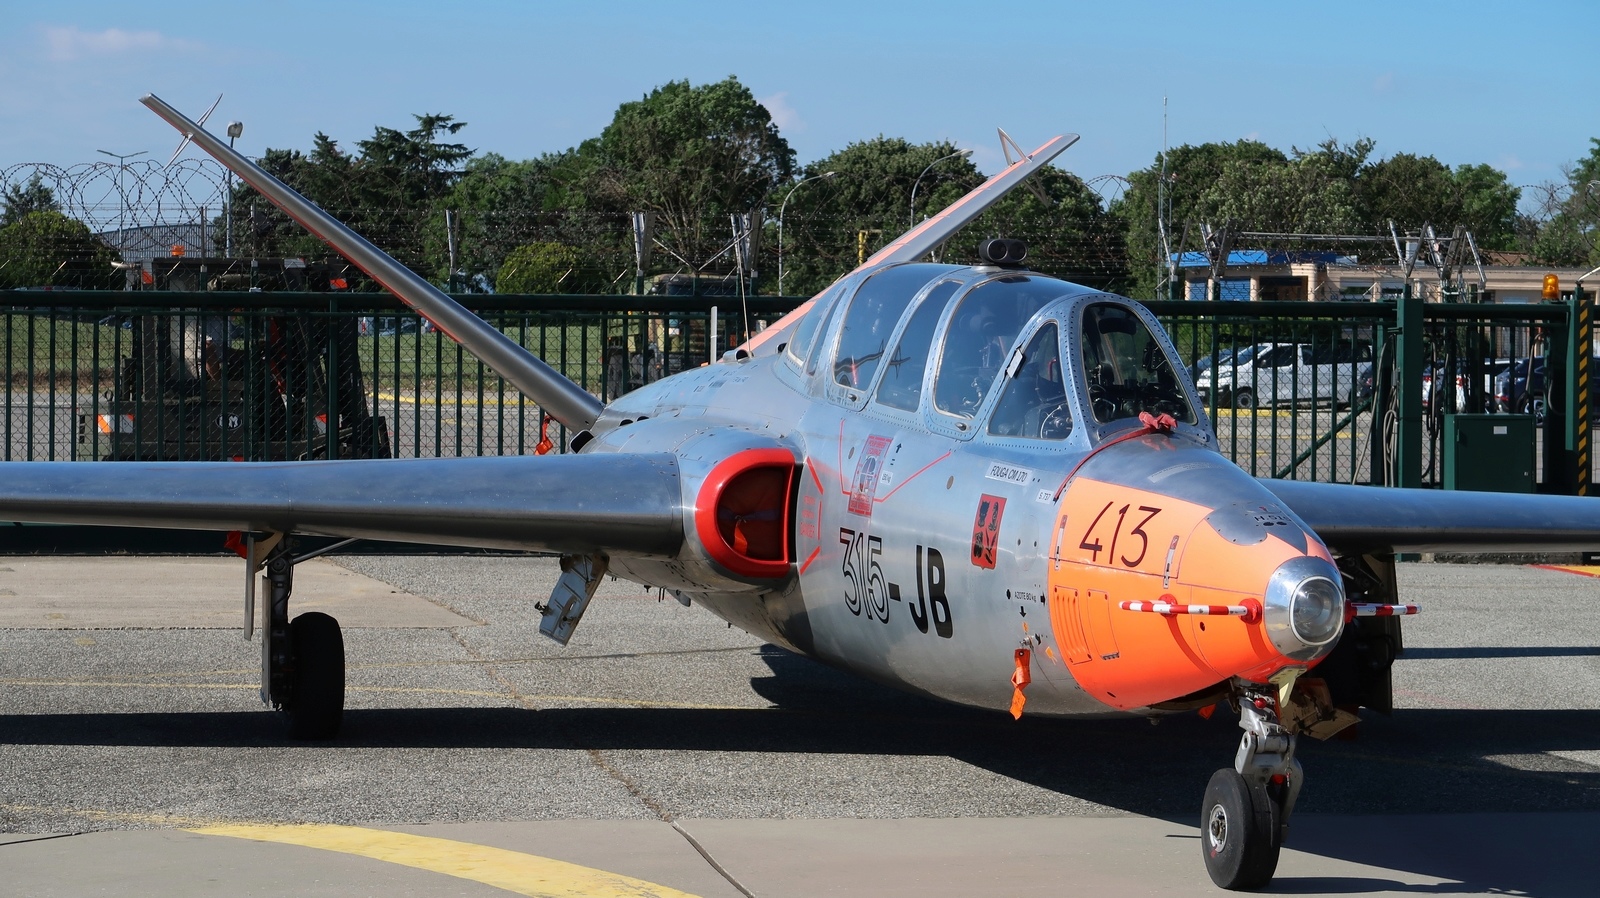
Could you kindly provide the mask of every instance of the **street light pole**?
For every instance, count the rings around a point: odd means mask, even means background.
[[[803,179],[795,184],[786,194],[780,206],[778,220],[778,292],[780,296],[784,295],[783,288],[784,269],[783,264],[784,226],[784,213],[787,203],[799,186],[811,181],[821,179],[831,179],[837,176],[837,171],[829,171],[824,173]]]
[[[125,244],[124,224],[125,208],[126,203],[121,180],[123,171],[126,166],[125,160],[146,154],[148,151],[141,151],[131,154],[117,154],[101,149],[96,152],[118,159],[118,170],[116,182],[119,196],[118,243],[118,253],[123,252]]]
[[[942,162],[953,158],[970,156],[973,152],[971,148],[960,150],[937,159],[927,165],[918,176],[913,185],[910,202],[910,217],[909,226],[915,227],[915,197],[922,178],[935,166]]]
[[[233,173],[231,167],[227,172],[227,183],[225,201],[225,257],[232,258],[232,219],[231,214]],[[229,141],[229,148],[233,148],[235,140],[242,135],[243,122],[233,121],[228,124],[226,131]]]

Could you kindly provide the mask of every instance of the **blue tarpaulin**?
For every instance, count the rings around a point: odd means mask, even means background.
[[[1278,252],[1263,250],[1233,250],[1228,253],[1227,267],[1281,265],[1300,263],[1339,264],[1348,260],[1337,252],[1325,251],[1302,251]],[[1209,258],[1204,252],[1186,252],[1173,255],[1179,268],[1209,268],[1211,263]]]

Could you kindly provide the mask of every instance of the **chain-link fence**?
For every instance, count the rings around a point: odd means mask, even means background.
[[[536,452],[544,439],[563,452],[567,434],[526,398],[459,346],[386,296],[350,294],[40,293],[49,303],[0,309],[0,359],[9,375],[0,417],[5,460],[265,460],[522,454]],[[458,297],[482,317],[603,400],[709,360],[796,305],[795,300],[750,299],[746,306],[691,299],[520,297]]]

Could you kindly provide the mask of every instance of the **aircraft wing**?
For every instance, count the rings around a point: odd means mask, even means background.
[[[677,459],[666,453],[361,460],[267,463],[196,462],[16,462],[0,464],[0,520],[195,529],[272,531],[396,541],[573,553],[600,552],[662,557],[675,556],[684,539]]]
[[[1317,482],[1264,479],[1260,480],[1333,549],[1343,552],[1457,552],[1461,553],[1558,552],[1600,550],[1600,498],[1392,488]]]

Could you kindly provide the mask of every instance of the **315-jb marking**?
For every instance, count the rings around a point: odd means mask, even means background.
[[[882,538],[848,528],[840,528],[840,543],[845,546],[842,562],[845,604],[853,614],[887,624],[890,618],[890,602],[903,602],[899,585],[886,580],[880,560],[883,554]],[[946,573],[943,557],[939,550],[918,544],[915,548],[916,600],[905,602],[913,622],[920,632],[928,633],[931,627],[938,637],[949,638],[953,636],[953,620],[946,592]]]

